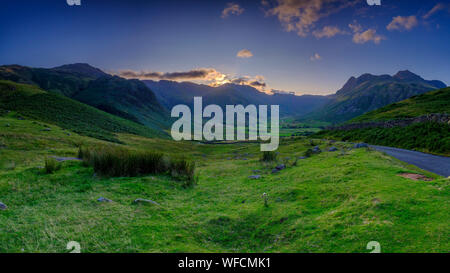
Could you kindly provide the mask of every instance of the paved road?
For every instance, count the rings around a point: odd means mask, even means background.
[[[407,163],[414,165],[424,170],[432,172],[445,177],[450,177],[450,157],[439,156],[413,151],[403,149],[381,146],[371,145],[369,146],[379,151],[384,152],[389,155]]]

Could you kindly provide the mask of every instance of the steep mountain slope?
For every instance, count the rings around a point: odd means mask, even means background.
[[[323,120],[337,123],[349,120],[362,114],[379,108],[431,90],[447,87],[445,84],[439,81],[428,81],[415,74],[408,71],[401,71],[393,76],[386,75],[376,76],[369,74],[365,74],[357,78],[351,77],[342,88],[329,98],[333,100],[322,108],[307,116],[310,119]]]
[[[444,88],[442,89],[428,92],[387,106],[365,114],[351,120],[342,126],[332,127],[315,135],[317,137],[339,139],[349,141],[363,141],[372,144],[395,147],[410,149],[443,155],[450,156],[450,88]]]
[[[62,128],[70,130],[79,134],[114,142],[119,142],[114,133],[127,133],[151,137],[159,136],[160,137],[165,136],[161,131],[154,130],[121,118],[117,117],[71,99],[64,96],[45,91],[35,86],[0,80],[0,112],[14,111],[25,117],[56,125]]]
[[[250,104],[261,105],[280,105],[280,109],[281,115],[302,115],[312,111],[323,105],[328,101],[328,97],[307,95],[301,96],[297,96],[289,94],[280,94],[270,95],[263,93],[252,87],[244,85],[227,84],[215,87],[188,82],[160,81],[154,81],[146,80],[145,83],[150,89],[154,91],[158,99],[165,107],[169,109],[178,104],[184,104],[192,106],[194,96],[203,96],[203,104],[216,104],[222,106],[233,104],[239,104],[246,105]]]
[[[142,124],[150,128],[159,129],[168,127],[169,118],[169,113],[160,105],[152,91],[140,81],[136,80],[128,80],[115,76],[104,76],[92,81],[91,81],[87,88],[79,91],[72,98],[119,116]]]
[[[9,80],[20,83],[24,83],[36,85],[45,90],[72,98],[95,107],[99,109],[144,125],[154,129],[163,130],[169,127],[169,114],[166,109],[160,105],[152,91],[141,82],[134,80],[128,80],[107,74],[102,71],[87,64],[71,64],[57,67],[50,69],[25,67],[16,65],[0,66],[0,79]]]

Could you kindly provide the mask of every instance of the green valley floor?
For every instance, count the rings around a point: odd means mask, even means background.
[[[188,156],[197,162],[198,184],[191,188],[184,188],[179,182],[164,175],[115,178],[100,177],[79,161],[64,161],[61,169],[52,174],[45,174],[43,167],[46,156],[76,157],[78,145],[95,146],[106,142],[78,135],[55,126],[7,115],[0,117],[0,201],[9,207],[0,211],[0,252],[68,252],[66,246],[69,241],[79,242],[82,252],[370,252],[366,248],[368,241],[380,242],[382,252],[448,252],[450,248],[450,202],[449,179],[425,172],[376,151],[368,149],[350,149],[350,144],[313,140],[324,151],[305,159],[297,159],[313,146],[307,138],[282,138],[277,162],[263,164],[259,144],[210,145],[120,134],[116,137],[124,144],[113,144],[137,150],[162,151],[169,154]],[[432,181],[413,180],[399,175],[403,173],[418,173],[433,179]],[[159,204],[134,204],[136,198],[151,199]],[[271,173],[275,165],[286,164],[286,168],[276,173]],[[110,198],[113,202],[97,202],[100,197]],[[338,152],[327,152],[330,146],[338,147]],[[268,205],[264,206],[263,193],[268,195]],[[250,179],[251,175],[260,175],[260,179]]]

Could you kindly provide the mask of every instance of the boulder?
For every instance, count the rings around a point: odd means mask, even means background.
[[[252,175],[248,177],[251,179],[260,179],[261,177],[261,175]]]
[[[354,145],[354,148],[368,148],[369,147],[368,144],[364,143],[358,143]]]
[[[275,173],[279,172],[279,170],[275,168],[275,169],[272,170],[272,174]]]
[[[298,159],[302,159],[300,160],[305,159],[308,157],[302,156],[298,157]]]
[[[7,208],[7,207],[4,203],[0,202],[0,210],[6,210]]]
[[[134,200],[134,203],[150,203],[155,205],[159,205],[158,206],[160,205],[156,202],[155,201],[141,198],[137,198],[139,199]]]
[[[321,150],[319,146],[315,146],[312,151],[314,152],[312,153],[321,153]]]
[[[277,166],[276,165],[275,169],[280,170],[278,171],[285,169],[286,168],[285,164],[281,164]]]
[[[339,150],[337,148],[333,146],[334,147],[329,148],[328,151],[330,152],[334,152]]]
[[[99,202],[112,202],[112,200],[102,197],[101,197],[96,200]]]

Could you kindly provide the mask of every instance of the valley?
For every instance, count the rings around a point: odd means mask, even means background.
[[[0,131],[0,201],[8,206],[6,210],[0,210],[0,252],[65,252],[68,241],[79,241],[82,253],[89,252],[366,252],[367,241],[379,240],[384,252],[445,252],[449,247],[447,222],[442,220],[449,218],[449,180],[421,170],[370,149],[356,149],[349,143],[307,139],[303,137],[282,138],[276,162],[260,162],[259,144],[204,145],[191,142],[177,142],[122,133],[116,134],[122,144],[114,144],[74,133],[69,136],[59,126],[41,123],[52,130],[44,132],[33,120],[19,119],[12,113],[0,116],[0,125],[9,124],[8,130]],[[136,177],[104,177],[96,175],[91,168],[78,161],[63,161],[60,169],[51,174],[45,174],[44,159],[49,156],[76,157],[79,143],[87,146],[116,145],[139,150],[161,151],[170,154],[184,154],[197,163],[198,181],[193,188],[183,188],[180,182],[165,175],[151,175]],[[403,173],[419,173],[434,180],[416,181],[399,176]],[[312,145],[319,146],[322,152],[300,160]],[[160,205],[133,203],[138,198],[153,200]],[[283,163],[287,168],[272,174],[272,167]],[[338,147],[338,152],[327,152],[330,146]],[[263,193],[268,195],[268,205],[264,206]],[[100,196],[113,202],[98,202]],[[249,178],[256,173],[261,177],[255,179]]]
[[[449,112],[449,88],[426,92],[432,86],[426,86],[408,99],[398,96],[392,104],[370,111],[371,107],[360,109],[365,114],[355,117],[349,115],[339,124],[336,119],[314,119],[315,111],[330,104],[333,96],[296,96],[288,94],[266,95],[248,86],[228,85],[212,88],[191,83],[145,82],[108,75],[84,63],[47,69],[39,69],[14,66],[0,66],[0,205],[0,252],[66,252],[67,242],[78,242],[83,253],[106,252],[367,252],[366,246],[369,241],[379,241],[384,252],[446,252],[450,247],[448,226],[449,212],[449,179],[401,161],[360,142],[398,147],[449,156],[450,147],[449,124],[431,119],[400,126],[405,119],[416,119],[425,116],[446,116]],[[206,142],[198,141],[174,141],[170,136],[169,105],[192,102],[196,92],[204,92],[206,102],[221,105],[228,103],[252,104],[280,102],[281,113],[280,122],[280,143],[276,152],[261,152],[259,141]],[[183,170],[190,172],[189,181],[179,177]],[[165,94],[161,86],[176,85]],[[179,91],[183,96],[171,93],[187,86],[194,88]],[[400,73],[403,82],[411,74]],[[377,125],[360,128],[366,124]]]

